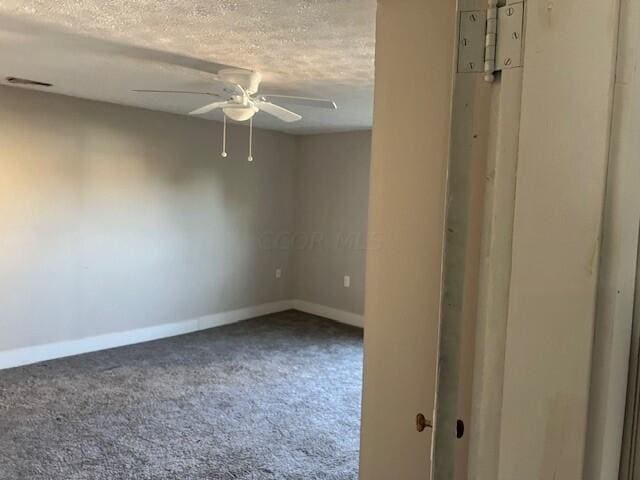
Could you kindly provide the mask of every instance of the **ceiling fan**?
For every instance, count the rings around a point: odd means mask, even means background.
[[[273,98],[283,103],[328,109],[337,109],[336,103],[331,100],[275,94],[262,94],[258,92],[261,79],[261,73],[255,71],[233,68],[224,68],[214,74],[213,81],[222,84],[222,93],[173,90],[159,90],[137,89],[133,92],[145,93],[204,95],[220,98],[215,101],[190,112],[189,115],[202,115],[218,109],[223,110],[223,147],[222,156],[226,158],[226,123],[227,117],[239,122],[249,120],[250,124],[249,151],[248,161],[252,161],[252,131],[253,117],[257,112],[261,111],[288,123],[299,121],[303,116],[269,101]]]
[[[246,121],[253,117],[257,112],[262,111],[285,122],[294,122],[300,120],[302,116],[277,104],[271,102],[271,100],[278,100],[282,103],[328,109],[337,109],[336,103],[330,100],[274,94],[264,94],[258,93],[261,78],[261,74],[258,72],[234,68],[223,68],[214,76],[213,80],[223,85],[222,93],[170,90],[145,90],[139,89],[133,91],[145,93],[197,94],[217,97],[221,99],[190,112],[191,115],[202,115],[221,108],[225,115],[235,121]]]

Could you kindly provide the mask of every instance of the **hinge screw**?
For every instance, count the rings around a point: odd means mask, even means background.
[[[469,17],[470,21],[472,22],[476,22],[477,20],[477,15],[475,14],[471,14]]]
[[[507,66],[511,65],[512,61],[512,59],[511,58],[507,58],[504,63],[505,66]]]
[[[512,37],[512,38],[517,40],[519,37],[519,33],[517,32],[513,32]]]

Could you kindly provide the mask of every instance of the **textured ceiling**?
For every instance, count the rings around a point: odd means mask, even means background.
[[[376,0],[21,0],[1,0],[0,5],[0,75],[24,77],[54,83],[53,92],[177,113],[185,113],[213,100],[208,97],[177,95],[134,94],[131,89],[157,89],[215,90],[207,73],[142,58],[133,58],[101,47],[100,41],[150,48],[243,68],[257,70],[263,74],[262,92],[331,98],[339,105],[337,111],[285,105],[303,115],[303,120],[292,124],[285,124],[263,113],[256,115],[256,126],[295,133],[334,131],[371,127],[372,108],[375,14]],[[214,112],[206,118],[221,119],[220,112]]]

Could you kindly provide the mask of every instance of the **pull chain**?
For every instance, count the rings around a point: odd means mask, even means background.
[[[222,158],[227,157],[226,146],[226,122],[227,124],[226,118],[226,114],[223,113],[223,144],[221,156],[224,157]]]
[[[253,161],[252,152],[252,118],[250,118],[249,140],[249,150],[248,161],[251,162]]]

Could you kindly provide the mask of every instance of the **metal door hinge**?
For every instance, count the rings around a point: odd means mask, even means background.
[[[493,81],[495,72],[503,70],[522,66],[522,45],[524,6],[523,2],[513,3],[500,7],[492,0],[487,10],[462,11],[459,15],[458,62],[457,69],[458,73],[484,73],[486,81]]]

